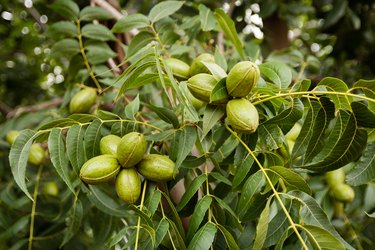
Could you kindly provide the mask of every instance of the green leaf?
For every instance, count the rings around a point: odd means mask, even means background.
[[[251,200],[252,198],[255,194],[260,192],[260,190],[265,183],[264,177],[262,172],[258,171],[247,179],[243,186],[239,200],[237,207],[237,213],[241,219],[248,209],[251,204]]]
[[[311,195],[312,192],[309,186],[306,182],[300,175],[289,169],[281,166],[273,166],[268,168],[275,173],[283,180],[284,184],[288,186],[291,190],[298,190],[306,193]]]
[[[239,165],[238,164],[236,170],[232,183],[232,189],[234,189],[238,187],[246,177],[254,162],[254,158],[252,158],[250,154],[246,154],[246,155],[242,160]]]
[[[137,96],[129,103],[125,106],[125,114],[126,118],[131,119],[135,119],[135,116],[139,110],[140,106],[139,94],[137,94]]]
[[[305,168],[317,172],[324,172],[333,170],[341,167],[361,156],[362,152],[366,146],[367,140],[367,131],[358,128],[353,114],[343,110],[340,110],[336,119],[335,124],[322,149],[313,159],[311,163],[302,165]]]
[[[181,211],[187,204],[190,200],[192,198],[202,185],[205,180],[206,180],[207,176],[203,174],[194,179],[190,185],[188,186],[179,203],[176,208],[178,210],[176,211]]]
[[[48,35],[55,38],[55,37],[60,35],[72,37],[76,37],[77,35],[77,28],[72,22],[66,21],[60,21],[54,23],[49,26],[47,31]]]
[[[263,124],[258,127],[259,139],[259,145],[261,145],[261,147],[266,148],[270,150],[274,150],[280,148],[283,143],[283,134],[280,128],[275,124],[270,123],[272,124],[265,123],[267,124]]]
[[[72,119],[68,118],[60,118],[62,119],[58,119],[51,121],[47,122],[41,125],[38,129],[39,130],[46,130],[51,128],[60,127],[67,127],[75,124],[79,124],[80,123]]]
[[[170,124],[172,124],[175,129],[179,128],[180,124],[179,125],[179,121],[175,113],[171,110],[164,107],[158,107],[151,104],[149,106],[151,110],[155,112],[158,116],[160,118],[164,121]]]
[[[308,102],[309,108],[304,122],[301,129],[300,133],[297,138],[292,152],[293,158],[297,158],[299,156],[304,155],[304,160],[309,161],[318,154],[321,149],[323,145],[323,141],[325,138],[325,131],[334,115],[334,108],[332,103],[325,98],[321,98],[320,101],[314,101]]]
[[[229,98],[229,97],[226,86],[226,77],[222,79],[218,81],[218,82],[215,86],[210,95],[210,103],[221,103],[226,102]]]
[[[133,29],[137,29],[147,27],[151,24],[148,18],[142,14],[138,13],[136,13],[123,17],[116,22],[112,29],[112,32],[119,33],[127,32]]]
[[[17,137],[10,151],[9,156],[9,160],[13,177],[15,181],[21,190],[32,200],[33,200],[27,188],[25,180],[25,175],[27,163],[29,155],[30,148],[33,141],[39,134],[34,131],[26,129],[22,131]]]
[[[342,242],[340,241],[334,236],[329,232],[323,228],[313,225],[303,225],[302,227],[306,233],[310,242],[313,247],[313,249],[331,249],[344,250],[346,249]]]
[[[69,211],[69,218],[68,220],[66,229],[64,231],[64,237],[62,242],[60,246],[60,248],[65,245],[73,238],[80,228],[82,224],[83,213],[83,209],[82,204],[80,200],[76,200],[76,201]]]
[[[54,2],[50,7],[59,14],[72,20],[74,20],[78,19],[79,13],[79,7],[74,1],[68,0],[58,0]]]
[[[325,20],[322,28],[325,29],[335,24],[344,16],[348,5],[348,1],[346,0],[342,0],[344,1],[335,1],[333,7],[329,13],[328,14]]]
[[[159,190],[154,191],[153,189],[153,191],[149,198],[146,202],[146,204],[147,208],[150,213],[151,216],[153,216],[157,209],[161,200],[161,194]]]
[[[67,156],[65,150],[65,144],[63,138],[63,130],[58,128],[53,128],[50,133],[48,140],[48,146],[50,154],[51,161],[56,170],[60,177],[66,184],[68,186],[72,193],[75,193],[75,191],[73,183],[71,179],[71,171],[69,167],[68,157]]]
[[[375,141],[373,141],[368,144],[363,153],[361,157],[356,164],[355,168],[350,171],[347,175],[346,180],[349,185],[356,186],[362,185],[371,182],[375,179]]]
[[[265,241],[266,239],[268,229],[270,212],[270,203],[272,199],[270,198],[269,198],[264,209],[263,210],[259,218],[259,219],[258,223],[256,227],[256,235],[253,246],[253,249],[262,249]]]
[[[86,55],[89,62],[89,63],[94,65],[103,63],[107,61],[107,60],[116,56],[116,54],[106,43],[102,42],[94,42],[96,43],[85,44],[86,49],[87,51]]]
[[[140,49],[144,47],[148,44],[155,39],[154,34],[148,31],[142,31],[133,37],[129,45],[128,49],[127,53],[128,52],[127,56],[128,58],[136,54]]]
[[[184,3],[184,1],[164,1],[157,4],[150,10],[149,14],[149,18],[152,23],[154,23],[162,19],[163,18],[171,15],[180,9]]]
[[[187,249],[189,250],[193,250],[197,249],[202,250],[209,249],[215,237],[217,230],[217,229],[216,225],[210,222],[209,222],[203,226],[194,236],[189,245]]]
[[[99,20],[105,20],[112,19],[113,17],[111,13],[100,7],[92,6],[86,6],[86,7],[82,9],[79,15],[80,16],[79,19],[82,20],[86,21]]]
[[[66,118],[71,119],[80,123],[87,123],[91,121],[92,121],[97,118],[97,116],[89,114],[73,114],[69,116]]]
[[[182,238],[182,241],[184,241],[185,235],[185,231],[182,224],[181,219],[178,213],[174,204],[171,200],[169,196],[165,193],[161,191],[161,193],[165,199],[169,206],[172,211],[173,217],[173,221],[171,220],[169,220],[170,224],[173,228],[175,228],[176,233]],[[184,246],[186,245],[184,244],[180,244]]]
[[[201,29],[204,31],[210,31],[214,29],[216,24],[215,16],[213,14],[211,10],[204,5],[202,4],[201,4],[198,6],[199,12],[200,21],[201,25]]]
[[[219,24],[219,25],[225,34],[233,44],[235,48],[239,54],[242,59],[246,58],[245,57],[245,54],[243,49],[243,45],[239,38],[237,33],[235,27],[234,21],[221,9],[216,9],[214,13],[214,15]]]
[[[280,208],[270,221],[268,226],[267,237],[264,244],[264,247],[269,247],[274,245],[283,237],[283,233],[288,229],[290,224],[289,223],[288,219],[285,215],[285,212],[281,209]],[[294,210],[298,209],[300,207],[295,204],[294,205],[292,201],[286,200],[286,202],[284,202],[284,206],[286,207],[287,211],[294,221],[297,221],[297,216]]]
[[[292,80],[292,72],[290,68],[285,64],[280,62],[267,62],[260,65],[259,64],[260,73],[264,75],[266,79],[273,83],[281,89],[285,89],[285,88],[289,87],[290,84]]]
[[[375,98],[375,80],[364,80],[362,79],[358,81],[353,85],[353,89],[361,89],[365,95],[367,97],[374,100]],[[370,111],[374,113],[375,111],[375,102],[370,102],[369,100],[368,105],[368,107]]]
[[[215,55],[214,53],[215,61],[224,71],[227,71],[228,67],[226,59],[222,52],[221,53],[219,49],[218,48],[217,46],[215,49]]]
[[[26,215],[20,218],[16,218],[16,219],[12,225],[5,230],[0,233],[0,242],[6,242],[13,237],[18,234],[19,234],[20,231],[25,229],[28,225],[30,220],[29,215]]]
[[[375,113],[369,110],[368,106],[362,102],[352,102],[351,105],[352,109],[356,119],[358,126],[363,127],[371,128],[375,128]]]
[[[180,167],[182,162],[186,159],[187,155],[191,152],[194,145],[197,137],[197,133],[195,128],[191,126],[184,126],[183,129],[178,131],[177,134],[177,145],[175,146],[177,151],[176,163],[176,167],[178,168]]]
[[[143,222],[147,223],[148,226],[153,226],[152,220],[151,219],[145,212],[141,210],[136,206],[133,204],[132,204],[128,206],[129,209],[135,212],[137,216],[139,216],[142,220]]]
[[[104,41],[112,41],[116,40],[116,38],[107,27],[101,24],[93,24],[89,23],[82,27],[81,34],[82,32],[82,36],[95,40]]]
[[[99,155],[100,151],[100,141],[102,136],[101,135],[101,128],[103,124],[100,120],[96,119],[88,126],[85,133],[84,138],[85,151],[87,159],[91,159],[95,156]]]
[[[124,71],[124,73],[119,77],[118,77],[114,83],[117,86],[121,86],[117,96],[116,99],[117,99],[131,87],[130,85],[134,84],[133,81],[134,81],[147,69],[155,65],[155,62],[151,62],[150,61],[146,62],[143,62],[133,68],[128,68],[129,70]]]
[[[174,221],[171,220],[167,218],[168,221],[172,229],[173,230],[170,232],[174,232],[173,236],[176,236],[172,238],[172,239],[175,245],[176,249],[186,250],[186,247],[181,229],[179,230],[174,222]],[[177,240],[174,239],[178,238],[177,239]]]
[[[112,236],[109,240],[107,244],[109,248],[113,247],[114,246],[119,243],[119,242],[125,238],[127,233],[130,228],[129,226],[125,226],[116,234]]]
[[[79,53],[80,53],[80,47],[78,41],[74,39],[70,38],[66,38],[55,43],[54,44],[51,49],[51,53],[50,56],[56,58],[60,57],[64,57],[69,58]]]
[[[204,112],[203,117],[203,128],[202,135],[200,138],[202,142],[203,140],[208,133],[219,120],[223,117],[225,112],[223,107],[219,105],[214,106],[212,105],[207,105]]]
[[[66,139],[66,148],[68,157],[74,170],[76,174],[76,176],[79,176],[79,173],[82,166],[85,162],[86,160],[84,149],[84,137],[85,131],[82,125],[73,125],[68,131]]]
[[[277,124],[282,130],[285,133],[291,129],[297,121],[301,119],[303,114],[304,108],[303,103],[298,99],[294,99],[290,102],[291,107],[284,110],[275,116],[269,119],[265,122],[262,124]]]
[[[320,89],[321,86],[323,86],[329,91],[345,93],[348,92],[348,88],[346,84],[341,80],[336,78],[330,77],[325,77],[318,83],[316,88],[314,89]],[[352,97],[340,95],[330,94],[326,95],[332,100],[335,105],[336,114],[340,109],[351,110],[351,106],[350,104],[352,101]]]
[[[204,217],[212,202],[212,198],[210,196],[206,195],[199,200],[194,209],[194,211],[190,220],[189,225],[188,231],[186,237],[187,241],[189,242],[193,237],[195,233],[199,227]]]
[[[155,73],[145,73],[141,75],[140,75],[131,81],[128,81],[127,85],[126,83],[126,90],[142,87],[142,86],[156,82],[158,79],[159,81],[159,74]]]
[[[223,225],[217,224],[217,227],[221,232],[225,239],[227,247],[231,250],[240,250],[240,249],[235,238],[233,236]]]
[[[227,75],[225,71],[217,64],[212,62],[208,62],[202,61],[202,62],[207,68],[211,73],[217,81],[219,81],[226,77],[227,77]]]
[[[234,135],[230,135],[220,147],[220,148],[216,150],[216,151],[212,156],[213,159],[215,159],[215,161],[219,163],[221,162],[226,158],[235,150],[239,143],[239,142],[235,136]]]
[[[162,218],[159,223],[156,229],[155,236],[155,244],[154,249],[155,249],[159,246],[166,235],[169,229],[169,224],[167,219],[163,218]]]
[[[213,196],[213,197],[216,201],[225,211],[229,213],[230,217],[231,215],[234,220],[233,221],[236,225],[238,229],[242,230],[242,225],[239,223],[241,223],[237,215],[227,203],[223,200],[216,196]]]
[[[298,201],[302,206],[300,210],[300,216],[304,223],[310,225],[314,225],[323,228],[329,232],[343,243],[347,249],[353,249],[340,235],[333,226],[327,217],[325,213],[314,198],[310,196],[305,193],[298,191],[292,191],[285,195],[286,198]]]
[[[98,209],[107,214],[119,217],[126,217],[130,215],[128,211],[119,205],[117,201],[118,199],[115,200],[110,196],[103,191],[101,190],[99,186],[89,185],[89,189],[85,188],[84,187],[84,191],[92,204],[96,206]]]
[[[231,181],[220,173],[218,172],[211,172],[210,171],[209,176],[214,178],[216,180],[223,183],[227,184],[228,186],[232,186],[232,185]]]

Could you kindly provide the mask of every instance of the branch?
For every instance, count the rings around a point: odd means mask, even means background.
[[[94,1],[97,5],[101,7],[113,15],[117,20],[121,19],[124,15],[115,8],[110,4],[104,0],[94,0]]]
[[[219,31],[219,33],[217,35],[217,45],[220,52],[223,53],[224,51],[224,47],[223,43],[224,39],[224,35],[223,31]],[[230,18],[231,17],[234,10],[236,6],[235,4],[235,0],[231,0],[230,3],[230,5],[227,14]]]
[[[35,105],[20,107],[7,113],[6,117],[9,118],[16,117],[24,113],[29,112],[35,112],[58,106],[62,104],[63,103],[63,99],[61,98],[55,98],[57,99],[52,99],[52,100],[41,103]]]

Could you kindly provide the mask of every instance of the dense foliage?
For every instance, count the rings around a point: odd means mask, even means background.
[[[280,1],[159,1],[93,1],[91,6],[85,1],[57,0],[50,4],[43,1],[25,1],[23,6],[17,2],[0,1],[2,16],[0,31],[3,48],[0,55],[5,64],[0,64],[0,160],[0,249],[127,249],[346,249],[374,248],[375,186],[375,104],[374,55],[374,19],[373,6],[365,1],[295,1],[287,4]],[[107,168],[97,173],[93,159],[98,159]],[[238,64],[254,69],[251,74],[244,73]],[[102,138],[112,138],[104,144]],[[248,87],[242,79],[254,86]]]

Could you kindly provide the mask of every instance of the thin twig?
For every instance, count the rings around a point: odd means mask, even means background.
[[[31,112],[36,112],[47,109],[49,108],[58,106],[63,103],[63,99],[61,98],[57,98],[45,102],[34,105],[21,107],[15,109],[8,112],[6,116],[8,118],[16,117],[24,113]]]
[[[33,201],[31,215],[30,228],[29,232],[29,236],[28,249],[31,250],[32,248],[33,237],[34,229],[35,213],[36,209],[37,199],[38,193],[39,183],[44,165],[40,165],[39,168],[36,178],[35,186],[34,188]]]
[[[120,12],[117,9],[107,2],[103,0],[94,0],[94,1],[96,4],[110,13],[118,20],[122,18],[124,15]]]

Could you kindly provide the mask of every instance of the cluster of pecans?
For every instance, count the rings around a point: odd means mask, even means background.
[[[143,134],[136,132],[130,132],[121,138],[115,135],[108,135],[103,137],[100,142],[100,149],[101,155],[91,158],[81,167],[80,174],[81,180],[88,184],[97,184],[109,181],[115,177],[115,187],[117,195],[125,202],[129,204],[135,203],[138,199],[141,193],[141,182],[140,173],[146,180],[157,181],[167,181],[175,178],[178,172],[174,162],[164,155],[152,154],[146,154],[147,148],[147,144]]]
[[[260,77],[260,72],[257,65],[249,61],[243,61],[234,65],[229,72],[225,80],[226,88],[228,93],[231,98],[214,102],[210,100],[212,92],[218,82],[216,78],[211,74],[203,62],[215,63],[214,55],[204,53],[195,58],[190,66],[179,59],[171,58],[165,60],[166,65],[170,68],[173,74],[178,78],[187,79],[187,86],[192,96],[191,101],[196,108],[208,103],[215,105],[226,104],[227,121],[236,132],[248,134],[255,132],[259,124],[259,117],[258,112],[254,105],[246,98],[258,81]]]

